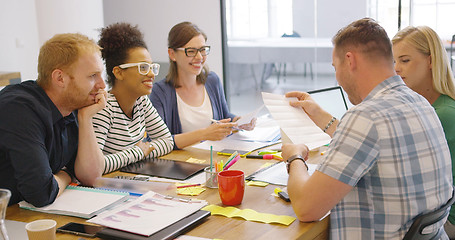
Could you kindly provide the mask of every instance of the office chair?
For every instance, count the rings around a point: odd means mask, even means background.
[[[451,205],[455,202],[455,197],[453,196],[447,203],[440,208],[432,212],[421,215],[416,218],[408,231],[402,240],[428,240],[439,239],[443,232],[444,225],[435,231],[430,233],[421,233],[426,227],[434,224],[443,219],[447,217],[449,213]]]

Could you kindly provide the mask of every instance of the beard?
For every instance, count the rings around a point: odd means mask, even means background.
[[[94,104],[95,102],[94,98],[90,95],[90,92],[94,91],[96,91],[93,89],[89,92],[86,92],[88,91],[82,89],[77,83],[76,85],[76,79],[72,78],[64,94],[64,102],[65,106],[66,106],[73,111]]]

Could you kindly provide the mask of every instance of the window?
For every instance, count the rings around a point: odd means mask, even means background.
[[[293,29],[292,16],[292,0],[226,0],[226,9],[227,35],[229,40],[250,40],[254,39],[280,37],[285,33],[292,34]]]
[[[455,0],[402,0],[401,19],[401,29],[412,24],[412,26],[426,25],[434,29],[443,40],[450,40],[455,33],[452,22],[453,22],[452,16],[455,11]],[[370,0],[370,15],[381,23],[388,32],[390,37],[393,37],[398,30],[398,1],[394,0]]]

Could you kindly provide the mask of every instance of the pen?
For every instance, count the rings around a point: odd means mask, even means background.
[[[213,165],[213,146],[210,146],[210,171],[212,171],[213,167],[212,169]]]
[[[188,185],[185,185],[177,186],[177,188],[183,188],[192,187],[199,186],[202,184],[192,184]]]
[[[244,130],[237,127],[232,127],[232,129],[239,131],[244,131]],[[220,123],[220,121],[213,119],[209,119],[214,123]]]

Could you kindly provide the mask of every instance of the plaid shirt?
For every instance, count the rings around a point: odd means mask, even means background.
[[[448,201],[452,194],[451,158],[440,122],[433,108],[426,99],[406,87],[399,75],[386,80],[374,88],[362,103],[352,108],[342,117],[326,155],[318,170],[323,173],[354,187],[331,211],[331,239],[402,239],[416,216],[436,209]],[[435,227],[441,227],[446,220],[441,220]]]

